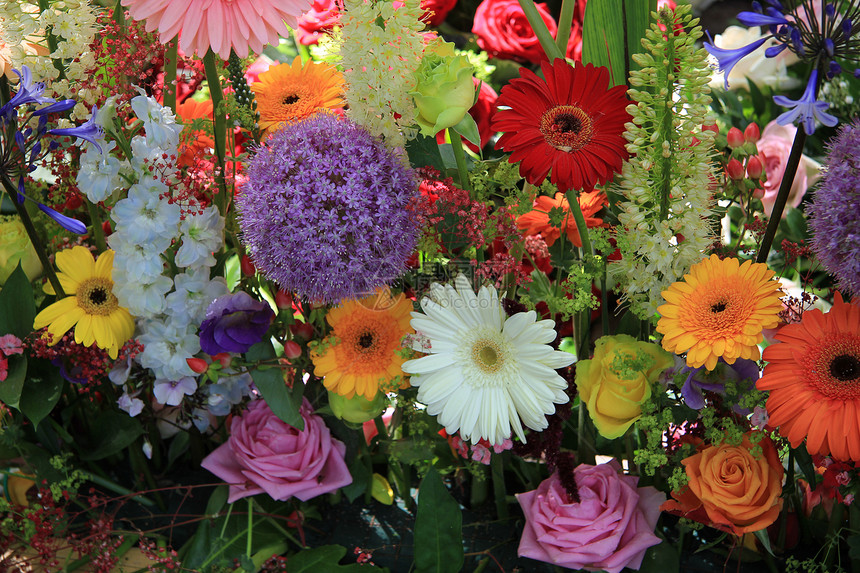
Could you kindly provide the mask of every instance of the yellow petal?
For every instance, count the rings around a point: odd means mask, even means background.
[[[50,305],[37,314],[34,320],[33,329],[39,329],[45,327],[62,316],[71,312],[78,307],[76,297],[66,297]]]
[[[107,250],[99,256],[94,268],[94,275],[100,277],[112,280],[112,270],[115,252],[112,250]]]
[[[89,250],[81,246],[72,247],[74,248],[58,252],[56,256],[56,267],[63,273],[67,275],[70,280],[76,283],[75,290],[78,284],[93,276],[95,262],[92,255]]]
[[[48,328],[48,332],[52,335],[51,344],[52,345],[56,344],[70,328],[76,324],[85,314],[83,310],[76,306],[75,309],[61,316],[51,323]]]
[[[85,313],[84,314],[79,321],[75,329],[75,339],[76,343],[86,346],[90,346],[95,340],[92,324],[93,320],[93,316]]]
[[[107,350],[112,348],[116,350],[118,346],[117,345],[116,338],[110,326],[108,317],[100,316],[94,316],[92,320],[92,328],[95,341],[98,347]]]

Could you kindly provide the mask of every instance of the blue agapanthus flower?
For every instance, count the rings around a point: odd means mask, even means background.
[[[828,127],[834,127],[839,123],[837,118],[825,112],[829,105],[828,103],[819,101],[815,98],[815,92],[818,79],[818,70],[813,70],[803,95],[799,100],[793,100],[780,95],[774,96],[774,100],[778,105],[792,109],[777,117],[777,122],[781,125],[788,125],[799,122],[803,127],[806,134],[811,135],[814,131],[816,121]]]

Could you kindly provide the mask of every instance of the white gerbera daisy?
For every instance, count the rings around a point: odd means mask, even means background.
[[[462,437],[476,443],[483,438],[494,444],[500,444],[514,432],[524,442],[523,424],[532,430],[541,431],[549,425],[544,415],[554,413],[555,405],[568,402],[566,381],[555,370],[569,365],[575,360],[571,354],[554,350],[547,344],[557,337],[553,320],[536,321],[535,311],[519,313],[507,319],[495,287],[482,287],[476,295],[467,279],[461,274],[455,280],[455,287],[433,283],[429,297],[421,300],[423,313],[413,312],[411,325],[420,335],[413,345],[414,350],[425,352],[427,356],[405,362],[401,369],[411,375],[410,384],[419,388],[418,400],[427,405],[427,413],[435,415],[450,435],[458,431]]]

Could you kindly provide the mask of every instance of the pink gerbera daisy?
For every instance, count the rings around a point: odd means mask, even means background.
[[[195,51],[202,57],[210,48],[226,61],[232,48],[240,58],[247,56],[249,48],[258,54],[266,45],[277,42],[279,36],[290,36],[285,23],[293,28],[297,27],[297,17],[310,8],[310,0],[121,0],[134,20],[147,20],[146,27],[147,32],[158,30],[163,44],[180,34],[180,48],[187,53]]]

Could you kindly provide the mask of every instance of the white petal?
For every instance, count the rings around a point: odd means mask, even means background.
[[[454,359],[451,354],[446,353],[442,354],[431,354],[417,359],[409,360],[403,363],[401,369],[408,374],[423,374],[430,373],[454,364]],[[419,378],[414,385],[420,386],[421,382]]]

